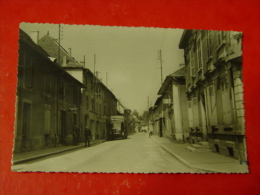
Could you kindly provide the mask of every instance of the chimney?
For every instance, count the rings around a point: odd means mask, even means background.
[[[71,57],[71,53],[72,49],[71,48],[67,48],[69,49],[69,54]]]
[[[37,44],[38,44],[39,36],[39,31],[31,31],[30,34],[31,39]]]

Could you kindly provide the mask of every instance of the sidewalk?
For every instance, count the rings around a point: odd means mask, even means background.
[[[185,143],[183,144],[175,143],[166,138],[154,135],[150,138],[157,143],[164,149],[174,156],[176,158],[189,167],[203,170],[207,172],[224,173],[249,173],[248,167],[245,163],[241,164],[240,164],[238,160],[212,152],[193,152],[186,149],[186,147],[190,145],[190,144]]]
[[[14,154],[13,155],[12,164],[14,165],[37,159],[56,154],[81,148],[85,147],[85,143],[80,143],[80,144],[76,146],[72,145],[65,146],[61,146],[49,148],[44,149],[40,150],[25,152]],[[91,140],[90,143],[91,146],[99,144],[105,142],[105,140],[104,139],[101,139],[97,140]]]

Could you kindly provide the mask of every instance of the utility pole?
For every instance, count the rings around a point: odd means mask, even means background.
[[[148,99],[148,113],[149,111],[149,96],[147,97]]]
[[[149,110],[149,95],[148,97],[148,111],[147,116],[148,122],[147,127],[148,125],[148,133],[149,131],[149,125],[150,121]]]
[[[94,54],[94,73],[95,75],[95,71],[96,61],[96,54]]]
[[[108,79],[108,72],[106,72],[106,85],[107,87]]]
[[[163,70],[162,61],[163,63],[162,56],[162,52],[160,49],[158,52],[158,58],[157,58],[160,62],[161,76],[161,87],[163,84],[163,77],[162,68]],[[162,106],[161,118],[160,123],[163,123],[164,115],[164,103]],[[162,124],[159,130],[160,132],[160,137],[164,136],[162,134]]]
[[[158,58],[157,58],[160,62],[161,76],[161,85],[163,82],[163,76],[162,69],[163,71],[162,61],[163,63],[162,58],[162,52],[160,49],[158,52]]]
[[[86,63],[85,58],[85,54],[83,57],[83,61],[80,61],[80,66],[81,64],[84,68],[85,66],[85,61]]]

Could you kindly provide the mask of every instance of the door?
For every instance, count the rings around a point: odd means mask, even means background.
[[[160,119],[159,122],[159,133],[160,137],[163,137],[162,126],[163,121],[161,117]]]
[[[22,135],[22,149],[23,151],[28,149],[29,145],[28,143],[30,134],[30,130],[31,116],[31,104],[29,103],[23,103],[23,118]]]

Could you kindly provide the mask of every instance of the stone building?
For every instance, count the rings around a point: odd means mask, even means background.
[[[73,125],[79,123],[80,107],[80,89],[86,87],[57,65],[56,61],[52,58],[23,31],[20,30],[19,48],[18,77],[17,91],[16,112],[15,143],[14,152],[20,152],[34,150],[61,145],[72,144],[73,137],[72,133]]]
[[[81,121],[81,128],[83,132],[85,128],[88,125],[92,132],[92,139],[102,139],[107,137],[107,129],[110,123],[110,117],[113,115],[117,115],[117,100],[115,96],[89,69],[82,67],[65,66],[64,69],[70,74],[76,78],[86,86],[81,92],[81,118],[80,123]]]
[[[152,110],[155,114],[155,123],[156,127],[155,128],[157,133],[161,136],[168,137],[178,142],[185,142],[189,140],[189,133],[187,107],[187,102],[185,80],[185,73],[186,75],[185,67],[182,68],[171,74],[166,77],[161,87],[158,92],[158,95],[160,95],[155,104],[155,108]]]
[[[187,69],[186,78],[186,86],[188,101],[188,109],[190,132],[191,142],[194,143],[203,140],[208,140],[212,150],[221,154],[239,159],[246,162],[245,134],[243,96],[242,69],[242,33],[238,32],[228,31],[198,30],[185,30],[182,36],[179,44],[179,48],[184,50],[185,65]]]
[[[86,126],[89,126],[92,132],[92,139],[102,139],[107,137],[107,128],[109,128],[110,120],[110,115],[117,115],[117,100],[115,96],[101,81],[97,76],[88,69],[84,67],[84,64],[79,64],[57,41],[48,34],[39,39],[39,43],[46,51],[50,56],[57,58],[59,54],[60,63],[61,67],[74,77],[80,82],[84,84],[87,87],[81,91],[81,110],[80,127],[82,135]],[[83,136],[82,139],[83,142]]]

